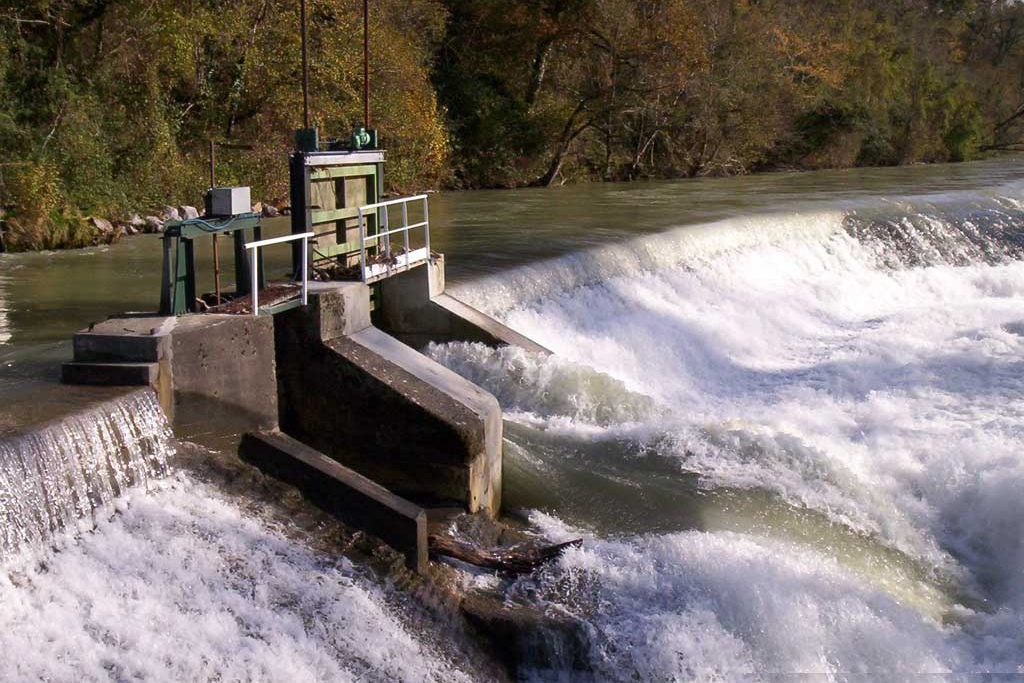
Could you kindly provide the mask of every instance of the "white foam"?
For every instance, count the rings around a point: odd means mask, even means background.
[[[960,624],[943,627],[933,611],[899,595],[917,590],[912,580],[896,590],[852,567],[824,542],[781,547],[779,538],[690,533],[597,542],[568,560],[565,571],[592,570],[603,587],[593,625],[606,639],[593,654],[612,677],[669,680],[754,671],[864,672],[1024,671],[1024,376],[1024,263],[1017,261],[890,269],[884,241],[858,242],[845,231],[842,214],[761,218],[747,226],[717,225],[723,234],[686,230],[513,273],[505,286],[488,285],[478,294],[512,326],[555,352],[555,358],[526,361],[511,351],[490,354],[472,346],[436,348],[433,353],[511,402],[513,418],[536,427],[575,434],[580,441],[661,433],[659,455],[700,476],[707,487],[766,491],[797,509],[809,509],[920,562],[938,585],[953,585],[953,600],[977,599],[970,608],[945,605]],[[942,237],[943,224],[935,224],[925,249]],[[632,477],[629,458],[621,464],[621,478]],[[639,265],[654,245],[665,250]]]
[[[153,495],[136,497],[120,516],[100,520],[95,530],[67,542],[59,552],[22,553],[0,565],[0,680],[104,681],[109,680],[189,681],[460,681],[468,679],[407,626],[379,588],[361,577],[347,560],[315,553],[248,516],[208,487],[180,477],[172,486]]]

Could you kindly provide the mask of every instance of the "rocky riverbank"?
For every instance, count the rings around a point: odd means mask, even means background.
[[[74,217],[62,215],[51,219],[44,224],[37,219],[26,219],[15,212],[7,212],[0,206],[0,252],[14,252],[69,249],[118,243],[123,238],[140,234],[155,234],[162,233],[167,222],[192,219],[200,216],[200,211],[196,207],[188,205],[173,206],[167,205],[158,212],[145,214],[133,213],[126,217],[104,217],[96,216]],[[281,202],[257,202],[251,206],[251,211],[267,218],[290,214],[290,208]]]

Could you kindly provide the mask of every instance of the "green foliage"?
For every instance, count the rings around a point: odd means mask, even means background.
[[[966,160],[995,149],[1024,148],[1024,3],[997,0],[377,0],[371,4],[371,121],[389,152],[389,189],[408,191],[438,186],[479,187],[738,173],[774,168],[811,168]],[[286,157],[302,121],[298,3],[290,0],[19,0],[0,0],[0,208],[5,208],[19,249],[80,244],[95,240],[82,215],[117,216],[176,203],[198,204],[207,183],[208,140],[252,145],[251,151],[220,149],[217,182],[251,184],[255,198],[271,200],[287,197]],[[310,0],[311,117],[324,139],[344,138],[362,122],[362,3],[357,0]]]
[[[208,140],[252,145],[252,151],[222,149],[218,155],[217,182],[251,184],[255,197],[267,200],[287,197],[287,155],[293,146],[293,130],[302,125],[298,3],[284,0],[240,0],[229,5],[211,0],[30,0],[26,3],[0,2],[0,147],[5,153],[0,181],[0,206],[8,206],[14,249],[86,244],[94,237],[81,217],[89,214],[117,217],[179,203],[198,204],[207,184]],[[445,9],[433,0],[379,0],[371,5],[373,121],[391,148],[388,178],[394,188],[419,189],[436,186],[446,178],[449,145],[444,119],[428,74],[445,26]],[[357,0],[310,0],[312,118],[324,138],[346,138],[361,122],[362,3]]]
[[[965,160],[987,149],[1024,147],[1024,3],[995,0],[639,0],[511,0],[500,4],[483,0],[448,0],[450,21],[433,79],[449,116],[456,176],[461,186],[539,184],[570,180],[741,173],[764,168],[815,168]]]

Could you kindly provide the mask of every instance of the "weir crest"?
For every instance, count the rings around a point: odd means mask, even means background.
[[[0,439],[0,557],[7,556],[22,548],[47,542],[63,530],[80,524],[98,511],[107,509],[132,486],[144,486],[167,472],[167,460],[174,452],[171,429],[154,393],[147,389],[140,389],[96,404],[27,431]]]

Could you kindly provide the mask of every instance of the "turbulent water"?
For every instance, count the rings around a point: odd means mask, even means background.
[[[453,292],[555,351],[549,358],[461,343],[430,348],[431,355],[493,391],[505,408],[505,502],[525,512],[552,539],[585,536],[585,543],[540,574],[513,584],[508,600],[538,603],[580,625],[580,648],[550,646],[525,674],[538,681],[777,681],[808,673],[808,680],[1024,680],[1024,173],[1013,158],[977,164],[500,193],[466,193],[432,198],[432,244],[446,253]],[[182,472],[164,474],[168,429],[154,403],[46,429],[39,437],[0,447],[0,680],[452,681],[489,679],[450,652],[435,627],[421,630],[393,591],[346,560],[314,550],[296,529],[262,517],[221,490]],[[142,236],[121,245],[56,254],[0,255],[0,398],[16,407],[67,353],[72,331],[117,310],[151,308],[157,300],[160,250],[157,240]]]
[[[0,567],[0,679],[6,681],[469,681],[407,624],[389,601],[384,590],[361,575],[348,560],[314,552],[245,512],[213,488],[179,474],[151,495],[135,497],[115,518],[101,519],[93,531],[63,544],[57,551],[26,552],[9,559]]]
[[[522,593],[581,620],[591,672],[537,671],[537,679],[658,680],[776,680],[772,674],[813,673],[830,680],[958,679],[956,674],[988,672],[1024,675],[1024,261],[1024,183],[886,202],[862,199],[837,209],[771,213],[683,228],[530,265],[465,286],[458,294],[554,351],[548,358],[468,344],[433,346],[431,355],[494,392],[506,411],[506,501],[523,509],[554,539],[583,534],[589,540],[542,577],[523,582]]]
[[[430,643],[396,604],[395,596],[346,558],[312,550],[295,532],[244,509],[215,487],[167,465],[176,447],[167,422],[152,392],[140,391],[100,403],[19,435],[0,440],[0,651],[0,681],[469,681],[474,679],[451,661],[451,652]]]
[[[115,508],[119,498],[132,488],[144,489],[155,479],[165,474],[167,457],[172,452],[170,428],[153,393],[140,391],[99,403],[87,409],[0,441],[0,558],[21,548],[38,546],[69,529],[87,529],[96,517],[109,516]]]

